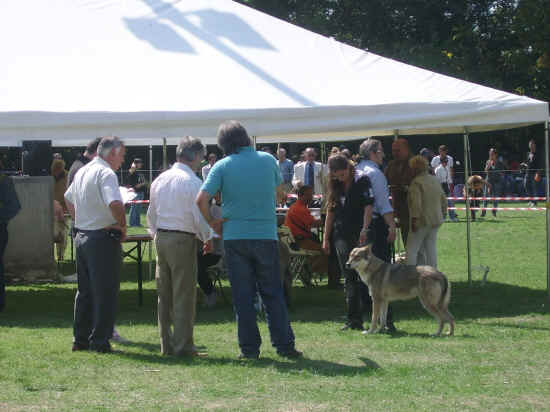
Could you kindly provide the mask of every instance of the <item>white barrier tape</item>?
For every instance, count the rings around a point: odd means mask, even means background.
[[[536,207],[514,208],[483,208],[479,207],[473,208],[473,207],[469,209],[471,210],[494,211],[543,211],[547,209],[544,207]],[[468,210],[465,208],[450,207],[447,209],[452,210]]]
[[[539,201],[543,201],[547,199],[544,197],[469,197],[469,200],[489,200],[487,201],[496,200],[521,201],[528,201],[532,200]],[[464,197],[448,197],[449,200],[466,200],[466,198]]]
[[[544,201],[547,199],[544,197],[470,197],[469,200],[482,200],[491,201],[495,200],[500,201],[532,201],[530,200],[539,201]],[[127,204],[148,204],[150,200],[134,200],[132,201],[128,201]],[[447,200],[466,200],[466,197],[448,197]],[[289,198],[296,198],[296,195],[288,195]],[[317,199],[322,197],[321,195],[313,195]]]

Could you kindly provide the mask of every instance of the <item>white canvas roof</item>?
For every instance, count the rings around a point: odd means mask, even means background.
[[[220,121],[238,119],[260,141],[318,141],[374,135],[387,135],[398,129],[401,135],[462,132],[464,126],[474,131],[508,128],[546,121],[549,104],[455,79],[378,56],[343,44],[292,25],[229,0],[1,0],[0,8],[0,145],[19,145],[23,139],[51,139],[55,145],[80,145],[99,135],[117,134],[130,144],[159,144],[164,136],[171,142],[183,135],[214,137]]]

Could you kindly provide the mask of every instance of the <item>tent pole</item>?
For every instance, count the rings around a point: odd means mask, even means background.
[[[546,232],[547,254],[546,261],[547,259],[547,298],[550,303],[550,225],[550,208],[549,210],[550,203],[549,199],[550,185],[550,180],[549,157],[550,153],[549,142],[549,126],[550,120],[545,121],[545,172],[546,182],[545,186],[546,200]]]
[[[166,170],[167,168],[167,139],[165,136],[163,139],[163,160],[162,164],[163,170]]]
[[[257,138],[256,136],[252,136],[252,139],[253,147],[256,151],[257,147],[256,147],[257,145]]]
[[[321,156],[321,162],[322,164],[326,164],[327,160],[326,151],[326,145],[323,141],[321,144],[320,142]]]
[[[398,139],[399,137],[399,133],[398,129],[394,129],[394,141]]]
[[[464,180],[465,196],[466,212],[467,234],[467,250],[468,272],[468,282],[470,286],[472,283],[471,258],[471,244],[470,221],[470,213],[469,194],[467,182],[469,177],[470,170],[469,157],[469,137],[468,132],[466,127],[464,127],[464,159],[465,171]]]
[[[152,145],[149,145],[149,184],[153,183],[152,182],[153,176],[153,154]],[[149,280],[153,279],[152,274],[152,242],[148,242],[148,246],[149,268]]]

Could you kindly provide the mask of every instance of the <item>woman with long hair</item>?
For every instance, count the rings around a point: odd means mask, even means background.
[[[367,176],[356,171],[352,162],[343,155],[337,154],[329,158],[328,163],[330,177],[323,245],[324,252],[328,254],[335,249],[341,273],[345,276],[345,291],[347,315],[347,320],[342,330],[350,329],[363,330],[363,323],[361,307],[361,301],[365,304],[370,304],[370,299],[366,285],[362,283],[356,271],[345,268],[345,264],[352,249],[367,242],[367,231],[372,219],[373,199],[370,180]]]

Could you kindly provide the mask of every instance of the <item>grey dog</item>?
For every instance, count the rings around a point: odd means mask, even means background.
[[[395,300],[408,300],[417,296],[425,309],[439,321],[439,328],[435,335],[440,336],[446,321],[450,325],[449,336],[454,334],[454,318],[448,310],[451,295],[450,290],[450,283],[444,274],[430,266],[414,266],[398,264],[390,264],[383,261],[372,254],[369,245],[353,249],[346,264],[348,267],[356,270],[364,283],[369,287],[369,292],[372,298],[372,320],[371,325],[367,333],[373,333],[377,331],[378,320],[380,319],[382,329],[386,326],[388,303]]]

